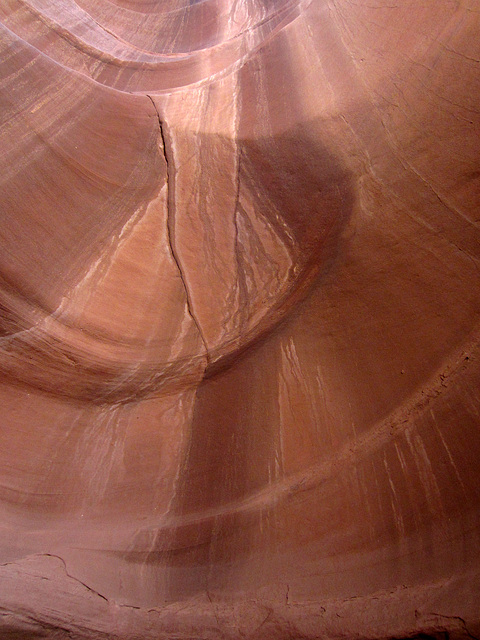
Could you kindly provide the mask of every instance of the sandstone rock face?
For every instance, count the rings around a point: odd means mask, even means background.
[[[307,0],[4,0],[0,5],[1,224],[0,229],[0,523],[0,638],[156,639],[473,638],[480,637],[480,37],[480,12],[477,0],[393,1]]]

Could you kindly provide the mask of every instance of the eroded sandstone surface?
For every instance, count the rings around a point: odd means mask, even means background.
[[[155,639],[473,638],[480,638],[480,36],[480,9],[477,0],[373,0],[3,0],[0,4],[0,212],[0,638]]]

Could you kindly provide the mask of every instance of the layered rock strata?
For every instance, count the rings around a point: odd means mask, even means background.
[[[0,372],[0,636],[7,638],[252,638],[480,638],[480,357],[480,162],[480,14],[476,0],[399,1],[301,0],[5,0],[0,7],[0,158]]]

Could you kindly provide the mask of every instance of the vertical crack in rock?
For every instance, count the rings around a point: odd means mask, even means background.
[[[156,111],[163,148],[163,152],[166,165],[167,203],[167,238],[171,254],[179,273],[184,288],[188,313],[192,319],[196,327],[204,347],[207,364],[211,361],[206,340],[201,327],[200,323],[195,314],[191,298],[182,266],[176,249],[175,240],[175,215],[174,172],[173,162],[169,162],[169,156],[173,158],[172,148],[170,143],[167,144],[167,136],[165,135],[164,124],[154,100],[150,95],[146,94]]]
[[[248,291],[245,276],[245,270],[243,264],[243,257],[240,249],[241,244],[239,236],[239,219],[238,221],[240,202],[240,186],[241,151],[237,147],[236,174],[236,189],[233,213],[234,239],[234,248],[237,276],[237,280],[235,286],[235,292],[238,296],[237,301],[238,309],[231,314],[236,317],[237,328],[241,336],[243,331],[246,326],[246,316],[248,295]]]
[[[240,153],[237,149],[236,183],[236,188],[233,214],[234,236],[234,246],[237,275],[236,290],[238,294],[239,315],[238,322],[239,333],[242,329],[242,307],[243,309],[242,300],[242,270],[241,261],[239,253],[239,232],[237,216],[238,216],[238,209],[240,194]]]

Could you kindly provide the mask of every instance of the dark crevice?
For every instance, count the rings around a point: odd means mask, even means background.
[[[193,305],[180,259],[176,248],[175,237],[175,189],[174,164],[168,158],[173,158],[173,154],[170,141],[165,133],[165,124],[163,123],[154,100],[150,95],[146,94],[156,111],[166,168],[167,202],[167,238],[171,255],[175,263],[184,288],[185,293],[187,310],[191,318],[195,325],[204,346],[206,359],[208,365],[210,358],[207,343],[200,324],[193,309]]]
[[[239,222],[238,218],[239,214],[241,181],[240,177],[241,167],[241,152],[238,148],[237,154],[236,189],[233,215],[234,231],[234,246],[237,274],[237,278],[236,289],[238,293],[238,310],[236,313],[238,317],[238,327],[239,335],[242,336],[243,330],[247,323],[248,291],[245,274],[244,261],[239,234]]]
[[[55,558],[61,561],[63,565],[65,573],[69,578],[77,582],[89,591],[109,603],[109,599],[79,579],[69,573],[67,567],[65,560],[61,556],[55,555],[57,554],[43,553],[42,556]]]

